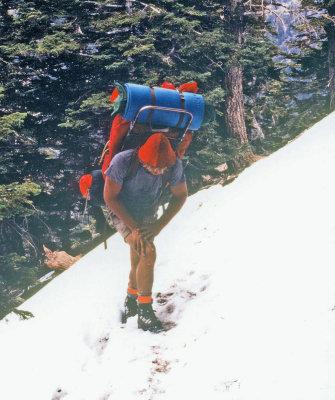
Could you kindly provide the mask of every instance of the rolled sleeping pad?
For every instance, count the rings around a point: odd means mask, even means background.
[[[139,110],[143,107],[152,105],[177,109],[185,109],[193,114],[193,120],[189,130],[198,130],[203,121],[205,110],[205,103],[204,98],[200,95],[187,92],[182,92],[182,96],[179,91],[175,90],[167,89],[156,87],[152,88],[145,86],[130,83],[126,83],[125,86],[127,93],[127,101],[122,116],[126,120],[134,121]],[[153,126],[162,127],[162,126],[186,128],[190,118],[189,114],[185,114],[181,117],[182,113],[158,110],[154,110],[152,113],[150,109],[141,112],[137,122],[142,123],[149,123]],[[180,98],[184,97],[184,101]],[[153,90],[154,96],[152,94]]]

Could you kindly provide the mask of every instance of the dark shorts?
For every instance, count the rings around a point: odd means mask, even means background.
[[[131,230],[125,225],[121,219],[110,211],[109,211],[107,216],[107,220],[109,224],[113,225],[115,229],[119,232],[124,239],[125,240],[130,233],[131,235]],[[157,220],[157,215],[151,215],[142,219],[140,223],[144,225],[149,225],[153,223]]]

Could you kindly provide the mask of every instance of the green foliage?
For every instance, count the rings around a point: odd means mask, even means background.
[[[209,142],[208,145],[203,148],[197,152],[198,159],[197,160],[198,165],[204,167],[205,164],[209,170],[212,169],[220,164],[228,162],[234,160],[237,155],[242,155],[251,149],[248,144],[240,146],[236,139],[229,138],[224,141],[217,136],[213,136]]]
[[[4,93],[4,89],[1,85],[0,88],[0,103],[2,101],[5,96]]]
[[[75,130],[82,129],[90,129],[94,123],[96,119],[107,114],[112,112],[113,107],[109,100],[108,94],[103,92],[99,93],[95,93],[82,102],[79,107],[73,108],[68,108],[66,111],[66,122],[58,124],[59,127],[66,128],[70,128]]]
[[[1,267],[0,274],[0,320],[12,311],[19,315],[21,319],[25,319],[33,317],[33,314],[29,312],[21,310],[17,310],[16,307],[23,301],[19,296],[22,292],[35,284],[38,277],[38,268],[31,267],[26,257],[20,256],[16,253],[11,253],[5,256],[0,256],[0,263]]]
[[[16,253],[11,253],[6,256],[0,256],[0,263],[2,267],[0,274],[0,280],[7,283],[5,284],[10,287],[14,287],[22,289],[26,289],[32,285],[36,282],[36,276],[37,268],[30,267],[27,258],[23,256],[20,256]]]
[[[3,291],[2,291],[0,287],[0,320],[6,316],[8,314],[16,307],[20,305],[20,301],[14,297]]]
[[[56,32],[55,34],[46,36],[37,43],[36,49],[36,53],[45,57],[52,56],[59,56],[63,53],[70,53],[75,52],[83,47],[81,43],[76,41],[74,35],[70,35],[64,32]]]
[[[30,312],[25,310],[20,310],[15,308],[11,311],[19,316],[20,319],[25,320],[29,319],[34,317],[33,313]],[[1,315],[0,317],[1,319]]]
[[[11,218],[15,216],[28,216],[33,215],[36,211],[33,206],[33,202],[30,197],[40,194],[41,190],[39,186],[34,183],[29,183],[27,182],[22,184],[17,183],[13,183],[9,185],[0,185],[0,222],[7,218]]]
[[[13,137],[18,136],[18,130],[23,126],[26,116],[27,118],[28,113],[26,113],[16,112],[11,114],[0,117],[0,140],[9,139],[9,138],[15,136]]]

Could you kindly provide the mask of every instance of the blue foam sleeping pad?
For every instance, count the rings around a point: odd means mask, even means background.
[[[150,87],[130,83],[126,83],[125,86],[127,93],[127,102],[122,117],[133,122],[140,108],[152,105],[152,99]],[[204,98],[200,95],[187,92],[183,92],[185,100],[184,110],[193,113],[193,120],[189,129],[197,131],[200,127],[204,118],[205,104]],[[181,108],[181,100],[179,92],[175,90],[154,87],[155,97],[155,106],[174,108]],[[154,110],[150,123],[153,126],[159,126],[176,127],[180,117],[180,113],[176,112],[158,110]],[[150,113],[150,110],[146,110],[141,113],[137,122],[141,123],[145,123]],[[185,114],[179,128],[186,128],[190,118],[189,114]]]

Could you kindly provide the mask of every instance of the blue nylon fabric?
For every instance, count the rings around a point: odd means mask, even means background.
[[[124,119],[132,121],[134,120],[139,109],[144,106],[152,105],[152,99],[151,92],[149,87],[130,83],[126,83],[125,85],[127,92],[127,101],[125,109],[122,115]],[[185,103],[184,109],[192,113],[193,115],[193,120],[190,129],[193,130],[198,130],[200,127],[204,118],[205,102],[202,96],[200,95],[187,92],[183,92]],[[181,100],[179,92],[177,90],[173,90],[153,87],[155,94],[155,105],[158,106],[173,108],[181,108]],[[174,127],[178,124],[180,113],[158,110],[154,110],[150,123],[154,126],[163,126]],[[141,123],[145,123],[151,110],[146,110],[141,113],[138,122]],[[186,114],[183,118],[180,128],[186,128],[188,122],[190,117]]]

